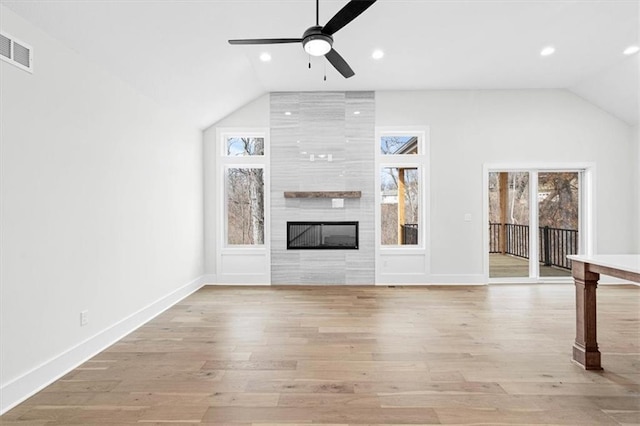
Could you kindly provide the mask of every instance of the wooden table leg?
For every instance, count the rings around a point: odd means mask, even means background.
[[[597,339],[596,306],[596,291],[599,274],[591,272],[587,270],[587,264],[573,260],[572,265],[572,274],[575,282],[576,298],[576,337],[573,349],[573,360],[584,367],[587,370],[601,370],[601,355],[598,349]]]

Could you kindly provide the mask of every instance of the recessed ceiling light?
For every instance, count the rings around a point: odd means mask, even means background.
[[[632,45],[628,47],[623,51],[624,56],[625,55],[632,55],[636,53],[640,52],[640,46],[634,45]]]
[[[260,59],[261,61],[266,62],[270,61],[272,59],[271,55],[267,52],[263,52],[262,54],[261,52]]]
[[[541,56],[549,56],[555,53],[555,47],[551,46],[547,46],[542,49],[540,53]]]
[[[372,54],[372,58],[377,60],[382,58],[384,57],[384,53],[382,50],[378,49],[375,49]]]
[[[290,116],[292,113],[290,111],[286,111],[285,113],[284,111],[284,115]]]
[[[355,115],[359,115],[360,113],[360,111],[354,111],[353,114]]]

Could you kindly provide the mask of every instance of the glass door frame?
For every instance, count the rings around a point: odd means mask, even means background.
[[[561,283],[573,282],[571,277],[540,277],[538,260],[539,256],[538,235],[539,212],[538,193],[538,173],[543,172],[577,172],[579,177],[579,205],[578,254],[593,254],[595,250],[595,211],[594,207],[595,195],[595,163],[590,163],[485,163],[483,168],[483,273],[486,282],[491,284],[504,283]],[[489,206],[489,176],[490,172],[525,172],[529,174],[529,227],[536,232],[529,232],[529,277],[490,278],[489,270]]]

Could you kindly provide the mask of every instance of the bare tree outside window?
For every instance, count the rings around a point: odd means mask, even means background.
[[[578,230],[579,210],[579,174],[576,172],[542,172],[537,176],[539,177],[538,190],[539,214],[539,226],[543,227],[546,226],[563,229]]]
[[[226,141],[226,155],[234,157],[241,156],[255,156],[264,155],[264,138],[260,137],[229,137]]]
[[[575,172],[539,172],[538,180],[539,227],[547,226],[557,228],[578,230],[579,186],[579,174]],[[529,225],[529,174],[525,172],[511,172],[507,174],[508,194],[506,223],[525,225]],[[492,171],[489,175],[489,223],[500,223],[499,177],[500,173]]]
[[[260,168],[228,168],[226,179],[227,211],[227,242],[231,245],[259,245],[264,244],[264,170]]]
[[[384,155],[395,155],[418,154],[418,136],[382,136],[380,139],[380,152]]]
[[[507,191],[508,196],[507,200],[506,221],[505,223],[521,225],[529,225],[529,173],[525,172],[509,172],[507,175]],[[492,171],[489,175],[489,219],[490,223],[501,223],[500,217],[501,213],[500,204],[500,186],[499,177],[500,173]]]
[[[265,226],[264,195],[264,169],[260,167],[229,167],[226,171],[225,181],[226,185],[226,204],[227,208],[226,215],[227,245],[264,245]],[[264,156],[265,137],[253,137],[231,136],[225,138],[226,157]]]

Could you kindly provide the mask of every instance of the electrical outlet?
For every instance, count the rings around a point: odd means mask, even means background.
[[[80,325],[82,326],[86,326],[88,323],[88,310],[85,310],[80,312]]]

